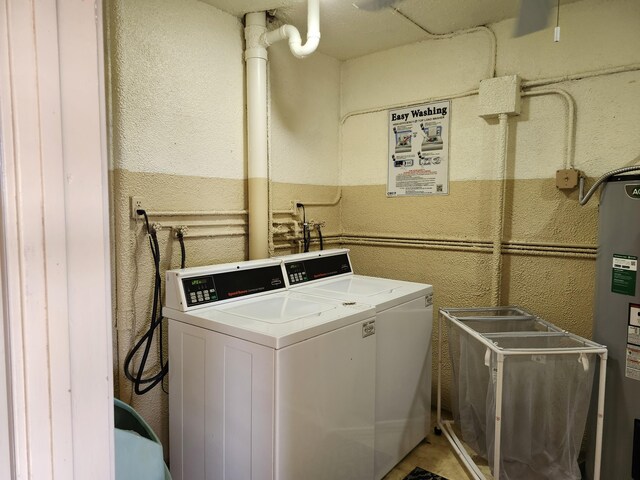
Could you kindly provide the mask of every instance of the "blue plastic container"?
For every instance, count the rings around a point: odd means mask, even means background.
[[[152,429],[133,408],[120,400],[114,398],[114,408],[116,480],[171,480],[171,476],[164,462],[162,444]]]

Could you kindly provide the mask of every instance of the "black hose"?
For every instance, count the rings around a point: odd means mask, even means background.
[[[297,203],[297,207],[302,208],[303,212],[303,252],[308,252],[309,250],[311,239],[311,234],[309,226],[306,219],[306,212],[304,204],[300,203]]]
[[[185,269],[186,255],[184,240],[184,235],[181,229],[179,229],[177,233],[177,237],[180,245],[181,251],[181,269]]]
[[[163,331],[162,324],[163,318],[159,310],[161,298],[160,256],[156,230],[150,227],[147,214],[144,210],[138,210],[137,213],[144,216],[147,232],[149,236],[150,247],[153,259],[155,272],[154,277],[154,287],[151,320],[149,328],[129,352],[125,358],[124,371],[126,378],[133,382],[135,393],[139,395],[145,394],[153,388],[164,379],[168,372],[169,366],[168,361],[163,363],[162,353],[163,351]],[[159,328],[159,340],[160,360],[161,368],[157,373],[147,378],[143,378],[145,368],[156,328]],[[131,369],[131,363],[134,357],[139,351],[144,344],[144,350],[140,364],[138,368],[134,373]],[[143,388],[142,389],[142,385],[147,385]]]
[[[323,250],[323,237],[320,224],[317,225],[318,237],[319,235],[320,250]]]

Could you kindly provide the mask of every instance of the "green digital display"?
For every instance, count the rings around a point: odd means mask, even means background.
[[[191,284],[192,286],[205,284],[207,283],[207,279],[205,278],[198,278],[200,279],[195,279],[191,281]]]

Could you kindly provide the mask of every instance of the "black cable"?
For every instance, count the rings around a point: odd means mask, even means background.
[[[320,246],[320,250],[323,250],[323,238],[320,224],[319,223],[316,227],[318,232]]]
[[[306,218],[306,212],[304,204],[300,203],[296,203],[298,208],[302,208],[303,212],[303,252],[308,252],[309,250],[311,238],[311,233]]]
[[[153,299],[151,319],[149,328],[129,352],[125,358],[124,371],[125,375],[134,385],[134,390],[136,394],[141,395],[146,393],[152,389],[165,378],[168,372],[169,366],[168,361],[163,363],[162,355],[163,347],[163,331],[162,324],[163,318],[158,308],[161,300],[160,253],[156,230],[150,227],[146,211],[142,210],[137,210],[137,214],[144,216],[145,222],[155,269]],[[159,335],[160,361],[161,367],[158,372],[150,377],[143,378],[143,375],[156,328],[159,328]],[[134,372],[131,371],[131,363],[134,357],[139,351],[144,344],[144,352],[138,369]],[[148,385],[141,389],[144,384]]]
[[[182,229],[178,229],[177,233],[177,237],[180,245],[181,251],[181,269],[185,269],[186,254],[184,240],[184,235],[182,231]]]

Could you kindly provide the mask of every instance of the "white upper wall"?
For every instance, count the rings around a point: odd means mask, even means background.
[[[322,185],[338,185],[340,92],[340,61],[317,52],[303,59],[298,59],[292,56],[285,41],[269,47],[270,109],[270,155],[272,168],[271,173],[272,180],[277,182]]]
[[[497,65],[497,75],[518,74],[525,79],[530,80],[560,76],[570,73],[581,72],[640,62],[640,0],[584,0],[579,2],[561,6],[560,13],[561,41],[554,44],[552,28],[514,39],[511,36],[515,23],[513,19],[497,23],[491,26],[499,39]]]
[[[242,21],[198,0],[112,0],[111,16],[112,82],[116,87],[113,94],[113,167],[142,172],[238,179],[246,179],[245,142],[244,44]],[[278,182],[323,185],[338,184],[340,79],[340,61],[317,52],[301,61],[291,55],[285,41],[269,48],[270,94],[270,154],[272,179]]]
[[[361,110],[397,104],[417,102],[430,98],[462,92],[478,88],[479,80],[490,77],[490,58],[491,46],[489,34],[481,31],[469,34],[461,35],[447,39],[427,40],[356,58],[344,62],[342,68],[342,84],[341,115],[345,115]]]
[[[239,19],[196,0],[112,0],[110,15],[111,38],[117,43],[111,45],[111,79],[116,88],[113,94],[113,167],[133,171],[237,179],[246,178],[244,135],[244,104],[243,30]]]
[[[110,13],[112,80],[116,87],[113,97],[113,167],[135,171],[239,179],[246,178],[245,146],[243,36],[241,20],[196,0],[114,0]],[[471,90],[491,74],[491,42],[487,32],[475,32],[446,39],[428,40],[342,62],[317,52],[302,61],[291,56],[284,42],[269,48],[270,90],[270,151],[272,179],[277,182],[328,185],[386,184],[387,124],[384,109],[399,104],[410,104]],[[640,3],[636,0],[587,0],[561,6],[562,42],[551,42],[551,29],[516,39],[511,38],[513,19],[490,26],[497,36],[497,75],[518,74],[526,80],[554,77],[640,62]],[[633,146],[638,144],[640,117],[638,73],[629,73],[559,84],[576,98],[576,165],[592,176],[634,160]],[[564,165],[566,107],[559,96],[525,98],[521,117],[511,120],[512,132],[510,139],[515,163],[508,173],[518,178],[545,178]],[[477,118],[477,96],[452,101],[450,179],[493,179],[496,123]],[[384,112],[356,115],[352,113],[381,107]]]
[[[345,185],[387,184],[387,109],[395,105],[418,103],[436,97],[453,95],[477,88],[480,80],[489,76],[490,46],[487,33],[476,32],[447,39],[429,40],[369,55],[344,62],[342,69],[342,107],[341,183]],[[511,37],[515,21],[507,20],[491,26],[497,37],[497,76],[517,74],[526,80],[549,78],[627,65],[640,65],[640,3],[636,0],[586,0],[561,7],[562,38],[559,43],[552,42],[552,29],[515,39]],[[576,105],[575,166],[591,176],[597,176],[611,169],[639,162],[640,125],[640,72],[636,71],[555,84],[546,88],[562,88],[573,96]],[[523,98],[522,115],[510,119],[510,156],[507,174],[510,178],[550,178],[564,165],[567,136],[567,106],[558,94]],[[453,100],[451,109],[450,180],[473,180],[498,178],[494,170],[498,122],[478,117],[478,95]]]

